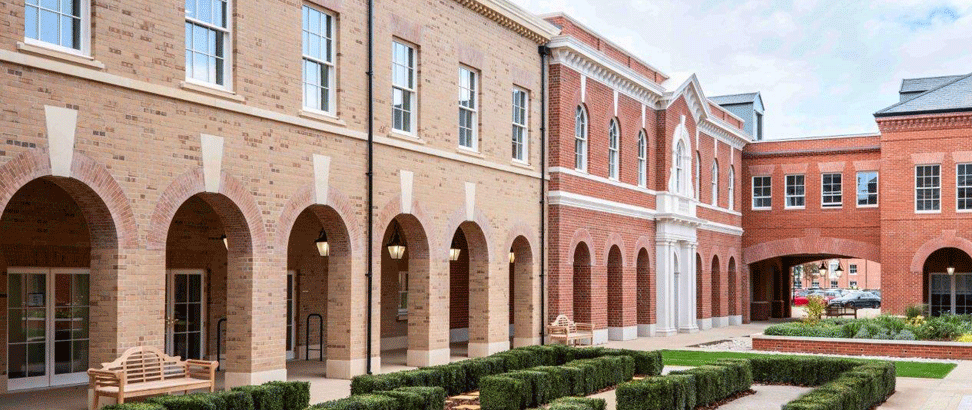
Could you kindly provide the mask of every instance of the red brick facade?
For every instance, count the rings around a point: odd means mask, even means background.
[[[922,358],[956,360],[972,360],[972,346],[967,343],[951,342],[917,341],[881,341],[871,340],[795,337],[753,336],[753,350],[766,351],[857,356],[876,356]]]

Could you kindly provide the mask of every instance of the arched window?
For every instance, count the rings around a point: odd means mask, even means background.
[[[582,106],[578,106],[575,116],[575,166],[576,170],[587,171],[587,158],[588,126],[588,117],[586,111]]]
[[[680,140],[677,145],[675,162],[676,168],[676,190],[680,193],[682,193],[684,189],[684,152],[685,148],[683,143]]]
[[[620,139],[620,135],[619,126],[616,118],[611,121],[609,128],[609,151],[608,156],[609,178],[614,179],[619,179],[619,162],[620,157],[619,153]]]
[[[700,201],[701,179],[701,155],[697,150],[696,154],[695,169],[695,199]]]
[[[728,176],[728,209],[733,210],[734,208],[734,186],[735,184],[734,167],[730,165]]]
[[[718,192],[719,172],[718,161],[713,159],[712,172],[711,192],[712,198],[712,205],[718,205]]]
[[[639,133],[638,144],[638,182],[639,186],[645,187],[647,182],[647,141],[645,131],[643,130]]]

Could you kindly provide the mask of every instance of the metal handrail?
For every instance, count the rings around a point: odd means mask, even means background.
[[[310,347],[309,343],[310,335],[310,325],[311,319],[315,317],[319,319],[319,348],[314,350],[319,351],[319,361],[323,361],[324,355],[324,338],[323,334],[324,330],[324,323],[322,315],[316,313],[312,313],[307,316],[305,323],[305,360],[309,360]]]

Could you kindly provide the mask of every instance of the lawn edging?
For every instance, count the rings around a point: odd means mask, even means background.
[[[762,334],[751,335],[753,350],[762,351],[860,356],[881,356],[907,358],[945,359],[952,360],[972,360],[972,343],[931,341],[911,341],[810,337],[786,336],[770,336]]]

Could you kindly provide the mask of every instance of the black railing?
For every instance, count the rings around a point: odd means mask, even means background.
[[[309,352],[314,351],[319,352],[319,361],[323,361],[324,357],[324,323],[322,315],[316,313],[312,313],[307,316],[305,324],[305,360],[310,360]],[[315,317],[319,320],[319,347],[316,349],[310,349],[310,327],[311,319]]]
[[[223,326],[227,319],[225,317],[218,320],[216,327],[216,359],[219,363],[217,366],[217,371],[219,371],[222,364],[220,360],[222,349],[223,330]]]

